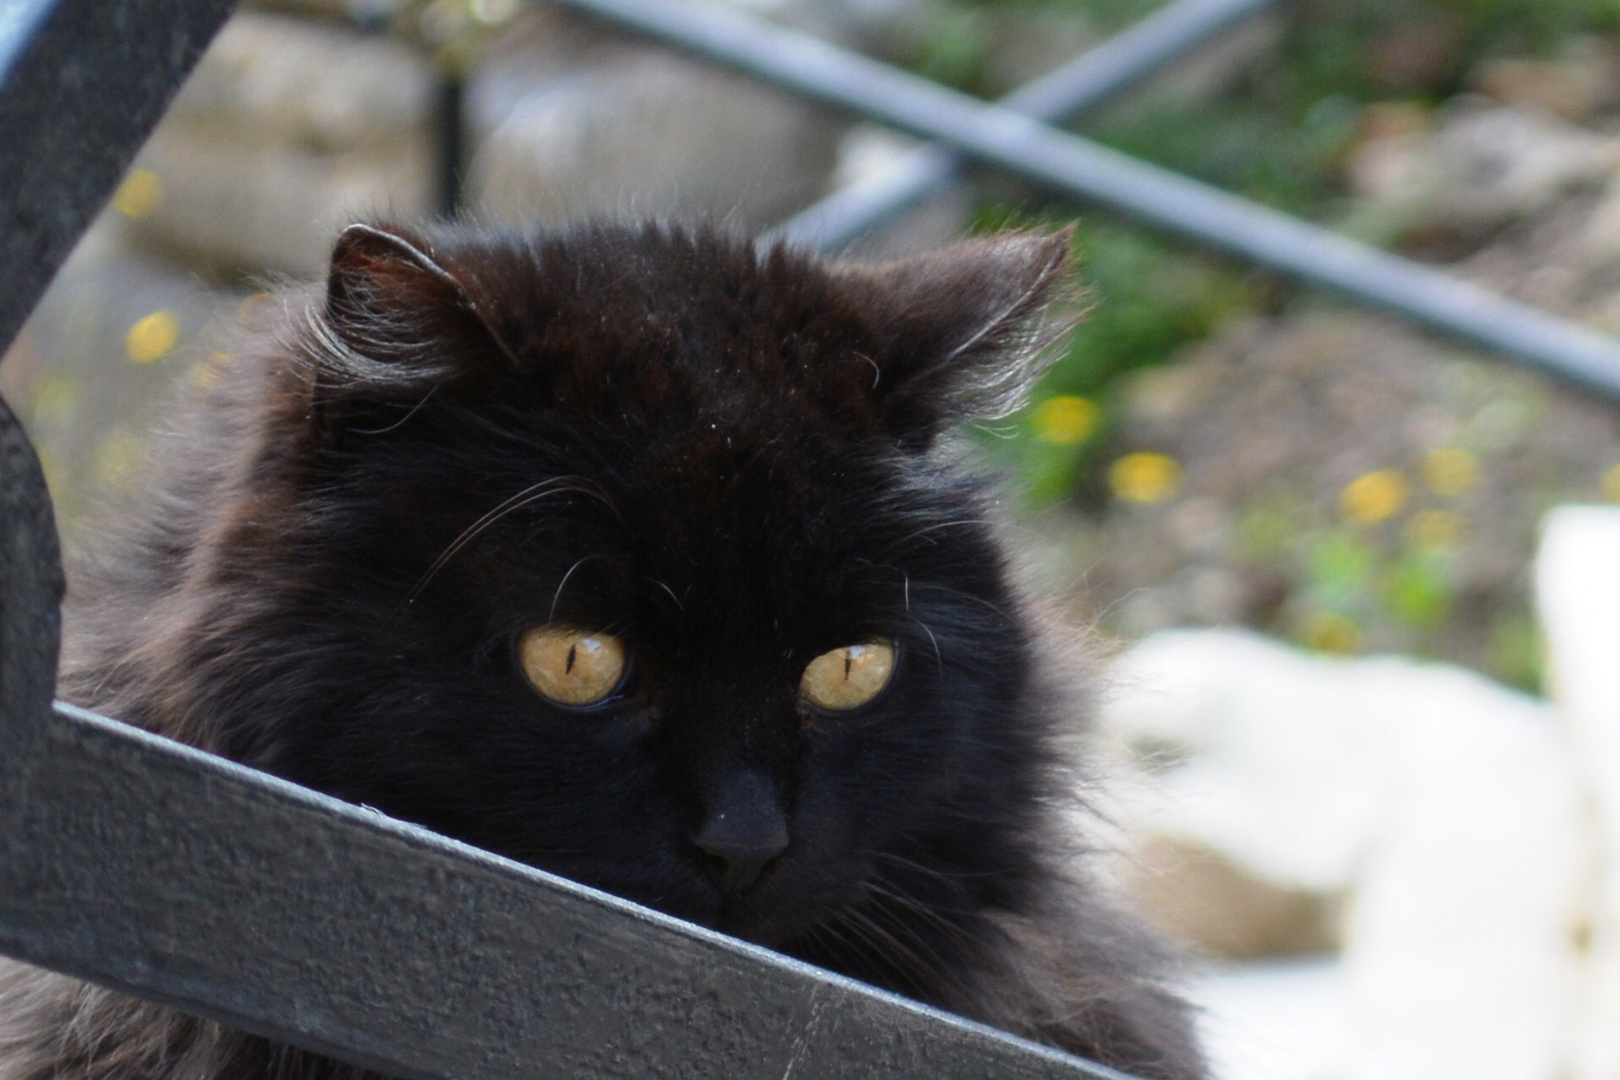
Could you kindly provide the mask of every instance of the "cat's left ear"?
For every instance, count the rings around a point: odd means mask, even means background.
[[[402,229],[354,223],[343,231],[333,249],[323,317],[332,334],[345,346],[344,371],[334,372],[334,389],[352,388],[369,395],[385,394],[391,388],[415,390],[463,372],[470,362],[492,357],[516,365],[516,361],[465,284],[427,240]]]
[[[973,240],[939,251],[876,266],[840,268],[839,275],[867,290],[888,344],[878,361],[874,389],[885,425],[910,449],[925,449],[946,424],[963,419],[1003,417],[1016,409],[1045,365],[1046,347],[1062,328],[1052,326],[1042,316],[1066,276],[1073,229],[1050,235],[1022,231]]]

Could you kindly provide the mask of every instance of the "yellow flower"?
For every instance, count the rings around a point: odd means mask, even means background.
[[[1468,530],[1467,520],[1461,515],[1449,510],[1429,510],[1414,515],[1404,528],[1403,535],[1410,545],[1423,550],[1438,551],[1453,548],[1466,537]]]
[[[130,359],[136,363],[147,364],[160,360],[170,352],[179,341],[181,329],[178,317],[172,310],[163,309],[152,313],[136,321],[126,334],[126,350]]]
[[[1110,484],[1115,495],[1126,501],[1142,503],[1158,503],[1170,498],[1179,490],[1182,474],[1181,464],[1167,455],[1150,452],[1136,452],[1125,456],[1114,462],[1109,473]]]
[[[1380,470],[1366,474],[1347,485],[1340,494],[1339,509],[1346,521],[1360,525],[1372,525],[1384,521],[1398,513],[1408,501],[1408,486],[1404,478],[1395,470]]]
[[[1362,632],[1358,624],[1348,617],[1332,612],[1316,611],[1308,614],[1301,621],[1298,634],[1300,642],[1314,651],[1338,654],[1347,654],[1359,651],[1362,641]]]
[[[1088,398],[1074,395],[1057,395],[1043,402],[1035,411],[1032,418],[1035,435],[1040,441],[1059,446],[1069,446],[1083,443],[1095,435],[1100,419],[1100,408]]]
[[[1443,496],[1454,496],[1462,494],[1474,486],[1478,479],[1480,465],[1476,456],[1466,450],[1453,447],[1443,447],[1428,453],[1422,464],[1422,471],[1425,482],[1433,492]]]
[[[141,220],[151,215],[160,205],[163,199],[164,187],[161,175],[149,169],[136,168],[127,175],[113,197],[112,204],[118,212],[133,220]]]

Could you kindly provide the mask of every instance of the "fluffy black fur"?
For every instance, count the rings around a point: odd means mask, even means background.
[[[528,237],[451,228],[424,233],[355,226],[338,241],[326,290],[276,298],[163,455],[155,486],[107,559],[78,583],[62,685],[72,699],[247,764],[847,974],[1158,1080],[1194,1080],[1203,1074],[1183,1007],[1161,984],[1158,952],[1083,879],[1061,838],[1073,780],[1058,750],[1074,710],[1045,687],[1035,633],[995,532],[992,492],[941,439],[955,420],[1004,411],[1028,383],[1033,325],[1062,272],[1068,238],[1012,234],[881,267],[832,264],[711,235],[651,227],[597,227]],[[351,1077],[348,1067],[43,973],[12,966],[0,979],[0,1078]],[[584,711],[552,706],[526,683],[513,656],[520,634],[550,622],[616,634],[634,659],[622,692]],[[805,663],[827,650],[879,637],[898,645],[894,680],[872,704],[848,714],[818,713],[797,694]],[[746,888],[692,838],[721,811],[744,821],[785,820],[790,845]]]

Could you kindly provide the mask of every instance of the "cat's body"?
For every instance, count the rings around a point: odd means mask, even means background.
[[[205,395],[107,559],[77,583],[61,687],[68,698],[268,771],[905,994],[1158,1080],[1196,1080],[1203,1072],[1184,1008],[1160,982],[1164,963],[1150,940],[1113,912],[1073,859],[1072,775],[1060,752],[1075,706],[1048,688],[1026,606],[1010,583],[987,484],[940,441],[951,422],[1004,408],[1028,382],[1030,325],[1062,269],[1066,240],[1018,235],[884,267],[837,266],[700,233],[612,226],[523,239],[450,229],[424,237],[355,226],[339,242],[326,292],[283,296]],[[0,967],[0,1080],[131,1080],[354,1076],[349,1067],[29,968]]]

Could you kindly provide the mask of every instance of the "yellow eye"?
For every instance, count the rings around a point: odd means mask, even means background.
[[[832,711],[847,711],[863,705],[874,699],[889,682],[894,668],[895,653],[892,643],[885,641],[875,641],[832,650],[817,657],[808,664],[802,676],[800,691],[804,698],[817,707]]]
[[[626,669],[626,653],[621,641],[609,635],[587,632],[565,627],[539,626],[526,631],[519,643],[518,654],[523,673],[538,692],[551,701],[567,706],[585,706],[603,701],[618,688]]]

